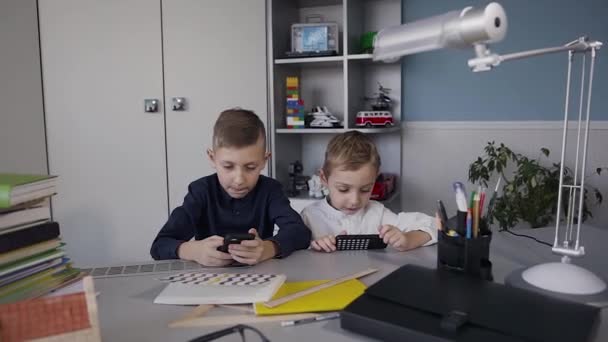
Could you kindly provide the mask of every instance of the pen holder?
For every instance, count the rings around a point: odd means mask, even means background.
[[[489,251],[492,234],[488,227],[484,219],[479,222],[480,228],[480,234],[475,238],[466,239],[466,235],[459,234],[456,236],[451,236],[447,234],[448,228],[438,232],[438,249],[437,268],[460,272],[489,281],[493,280],[492,271],[492,264],[489,258]]]

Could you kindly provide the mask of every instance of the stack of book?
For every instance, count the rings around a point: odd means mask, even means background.
[[[51,221],[50,197],[56,193],[56,187],[57,177],[43,175],[6,174],[0,173],[0,304],[38,297],[81,278],[80,272],[72,267],[62,248],[63,244],[60,239],[59,223]]]

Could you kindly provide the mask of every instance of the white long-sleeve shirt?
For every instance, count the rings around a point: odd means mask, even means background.
[[[345,214],[331,206],[327,201],[327,199],[323,199],[312,204],[303,209],[301,215],[304,222],[312,231],[313,239],[317,239],[326,235],[336,235],[345,230],[349,235],[356,234],[379,234],[378,230],[381,225],[388,224],[395,226],[403,232],[418,230],[423,231],[429,234],[431,238],[424,246],[430,245],[437,242],[437,228],[435,224],[434,218],[425,214],[416,212],[395,214],[381,203],[373,200],[369,202],[367,206],[356,213],[351,215]]]

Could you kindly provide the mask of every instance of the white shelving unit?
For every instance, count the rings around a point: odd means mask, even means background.
[[[289,163],[300,160],[304,167],[304,175],[312,175],[322,164],[326,145],[334,135],[351,130],[357,130],[371,135],[378,147],[382,160],[381,171],[396,174],[400,182],[401,168],[401,131],[400,127],[401,105],[401,63],[388,64],[372,61],[372,55],[360,51],[360,37],[362,33],[401,24],[401,0],[268,0],[268,61],[271,129],[269,133],[272,145],[272,175],[287,186]],[[306,17],[319,14],[325,22],[337,22],[340,33],[340,54],[336,56],[301,58],[286,58],[285,52],[290,50],[291,24],[306,22]],[[327,106],[334,115],[344,122],[345,128],[324,129],[320,128],[289,129],[285,127],[286,76],[295,76],[299,77],[300,93],[307,111],[317,105]],[[393,112],[395,126],[386,128],[360,128],[355,126],[356,112],[363,110],[371,110],[370,103],[365,101],[366,96],[371,96],[378,91],[378,82],[391,90],[390,96],[394,101]],[[400,206],[400,199],[397,194],[386,204],[397,210]],[[303,200],[308,204],[312,199],[301,196],[291,199],[297,209]]]

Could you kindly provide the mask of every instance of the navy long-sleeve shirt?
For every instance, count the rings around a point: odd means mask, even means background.
[[[191,239],[201,240],[213,235],[224,236],[231,233],[246,233],[251,228],[256,228],[261,238],[267,240],[272,240],[278,245],[280,257],[285,257],[295,250],[308,248],[312,236],[310,230],[306,227],[298,213],[291,208],[289,201],[283,192],[280,183],[273,179],[261,175],[254,189],[243,198],[239,199],[232,198],[220,184],[216,173],[197,180],[191,183],[182,205],[174,209],[165,225],[161,229],[151,246],[151,256],[155,259],[178,259],[177,250],[180,244]],[[273,232],[275,223],[279,228],[277,235],[273,237]]]

